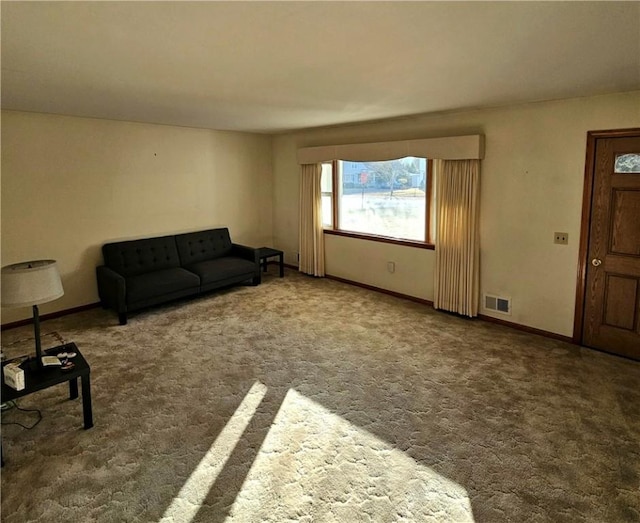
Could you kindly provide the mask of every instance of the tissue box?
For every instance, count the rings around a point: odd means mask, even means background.
[[[3,367],[4,381],[6,385],[18,391],[24,390],[25,386],[25,381],[24,370],[19,367],[19,364],[15,363],[9,363]]]

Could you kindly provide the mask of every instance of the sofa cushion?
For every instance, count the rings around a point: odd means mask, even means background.
[[[197,232],[178,235],[175,237],[181,263],[184,268],[202,261],[215,259],[230,254],[232,249],[232,243],[230,237],[228,228],[220,228]]]
[[[174,235],[154,238],[119,242],[105,244],[102,249],[106,266],[126,277],[172,268],[180,268],[180,261]]]
[[[133,276],[126,278],[127,297],[126,299],[127,303],[134,303],[158,296],[161,296],[192,288],[197,291],[200,285],[200,278],[194,273],[181,268],[172,268]]]
[[[249,279],[255,276],[256,268],[255,263],[249,261],[241,258],[229,256],[200,262],[188,266],[187,269],[200,277],[201,283],[204,286],[208,284],[233,278],[244,275]]]

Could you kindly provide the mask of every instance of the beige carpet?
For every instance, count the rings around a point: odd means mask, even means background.
[[[149,522],[153,521],[252,522],[466,522],[640,522],[640,364],[612,356],[482,322],[437,313],[427,307],[336,282],[305,277],[291,271],[281,280],[273,268],[259,287],[242,287],[136,314],[122,328],[113,313],[97,309],[43,323],[42,330],[76,342],[91,363],[95,428],[83,431],[81,402],[67,400],[68,387],[62,385],[20,400],[19,406],[41,408],[44,418],[32,431],[5,425],[2,431],[6,464],[2,472],[2,522]],[[30,327],[3,332],[3,346],[31,335]],[[3,421],[31,422],[32,415],[13,410],[3,414]]]

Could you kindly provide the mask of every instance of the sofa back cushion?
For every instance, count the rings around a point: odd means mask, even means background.
[[[225,256],[231,253],[232,245],[228,228],[220,228],[178,235],[176,235],[176,242],[182,267],[186,267],[192,264]]]
[[[172,268],[180,267],[180,261],[174,235],[154,238],[118,242],[106,244],[102,247],[105,265],[122,275],[126,277]]]

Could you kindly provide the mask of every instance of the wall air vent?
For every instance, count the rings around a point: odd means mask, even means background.
[[[486,294],[484,296],[484,309],[508,315],[511,315],[511,299],[507,297],[499,297],[494,295]]]

